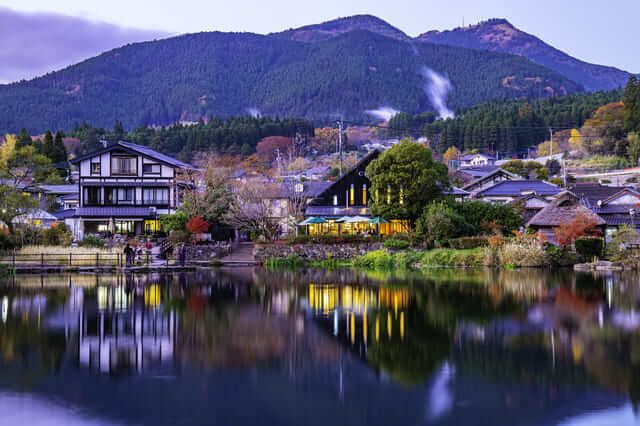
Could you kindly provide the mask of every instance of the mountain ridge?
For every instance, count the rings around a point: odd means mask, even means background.
[[[611,90],[623,87],[631,73],[614,67],[589,63],[576,58],[552,46],[535,36],[520,30],[504,18],[493,18],[473,25],[442,31],[429,31],[417,36],[416,40],[439,44],[507,53],[525,57],[537,63],[555,71],[583,85],[587,91]]]

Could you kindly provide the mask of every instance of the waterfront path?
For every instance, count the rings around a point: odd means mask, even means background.
[[[253,243],[249,242],[243,242],[233,246],[230,254],[221,258],[220,263],[221,266],[251,266],[260,264],[256,260],[253,253],[254,249]]]

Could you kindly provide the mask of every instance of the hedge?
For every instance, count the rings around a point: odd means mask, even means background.
[[[581,237],[576,239],[575,243],[575,247],[576,251],[582,258],[586,260],[590,260],[596,257],[601,257],[604,249],[604,241],[602,238],[592,237]]]

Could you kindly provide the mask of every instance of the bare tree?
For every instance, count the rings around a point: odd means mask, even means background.
[[[226,214],[224,219],[226,223],[242,231],[255,234],[263,237],[267,240],[274,240],[279,236],[280,230],[280,226],[277,219],[273,217],[272,210],[271,199],[264,199],[264,184],[248,182],[237,185],[232,194],[232,201]]]

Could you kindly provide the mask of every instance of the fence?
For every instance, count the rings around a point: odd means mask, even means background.
[[[151,262],[151,256],[148,252],[139,256],[134,256],[134,263],[127,265],[125,254],[119,253],[50,253],[41,253],[25,254],[16,252],[0,256],[0,265],[5,265],[13,267],[38,267],[42,268],[49,267],[78,267],[82,266],[87,267],[115,267],[149,265]]]

